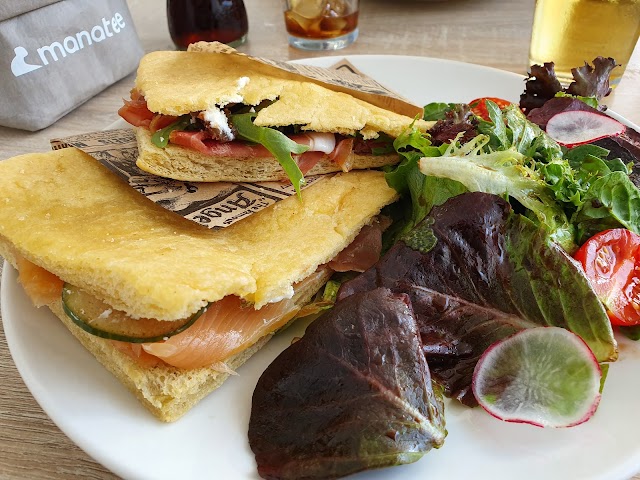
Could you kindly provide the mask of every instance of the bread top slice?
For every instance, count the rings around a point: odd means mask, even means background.
[[[415,119],[373,105],[348,94],[334,91],[314,83],[288,79],[285,72],[280,73],[273,69],[261,71],[260,63],[245,56],[207,52],[155,51],[142,57],[137,73],[136,87],[145,97],[149,109],[153,112],[176,116],[237,103],[255,106],[268,99],[274,103],[260,110],[254,122],[258,126],[272,127],[298,125],[304,130],[352,135],[359,133],[366,139],[378,137],[380,131],[397,138]],[[417,120],[415,127],[425,132],[433,123]]]
[[[361,228],[384,206],[396,198],[396,192],[388,187],[381,172],[370,171],[352,172],[323,180],[303,190],[301,202],[295,196],[286,199],[222,230],[210,230],[164,209],[142,196],[94,159],[79,150],[70,148],[53,152],[24,155],[0,162],[0,254],[11,261],[17,253],[68,282],[91,292],[113,307],[132,316],[171,320],[184,318],[208,303],[230,295],[237,295],[260,306],[291,295],[291,284],[304,278],[349,244]]]

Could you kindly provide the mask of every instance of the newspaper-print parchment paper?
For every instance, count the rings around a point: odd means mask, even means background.
[[[233,183],[229,182],[188,182],[164,178],[142,171],[136,164],[138,154],[135,134],[132,127],[77,135],[60,139],[51,139],[52,149],[76,147],[95,158],[146,197],[167,209],[209,228],[217,229],[226,227],[295,193],[294,187],[288,182]],[[344,92],[378,106],[412,117],[422,112],[421,108],[411,104],[372,79],[362,74],[344,58],[328,69],[278,62],[250,57],[220,43],[199,42],[189,46],[189,50],[235,55],[239,62],[247,63],[247,68],[273,76],[314,82],[334,90]],[[306,187],[323,179],[325,176],[306,177]]]
[[[136,165],[138,154],[137,143],[133,129],[108,130],[58,139],[50,140],[53,150],[71,147],[75,147],[92,156],[124,180],[133,188],[154,202],[169,210],[209,228],[215,229],[224,228],[289,196],[296,194],[292,184],[278,181],[251,183],[213,182],[187,182],[165,178],[145,172]],[[326,176],[307,176],[303,190]]]

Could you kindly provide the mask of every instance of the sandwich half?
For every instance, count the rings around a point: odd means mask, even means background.
[[[212,231],[160,207],[139,194],[93,158],[76,149],[70,148],[48,153],[24,155],[0,162],[0,254],[19,271],[19,279],[36,306],[49,306],[81,343],[157,417],[165,421],[174,421],[216,388],[278,330],[288,323],[326,281],[331,273],[330,262],[349,246],[385,205],[395,200],[396,192],[388,187],[381,172],[367,171],[340,174],[318,181],[302,192],[302,201],[292,196],[222,230]]]
[[[137,128],[139,151],[138,166],[145,171],[166,177],[188,181],[261,181],[290,179],[296,188],[304,181],[301,176],[379,167],[400,161],[392,146],[393,140],[412,124],[421,131],[426,131],[433,123],[419,120],[381,108],[343,92],[339,92],[310,81],[291,79],[291,74],[263,64],[243,55],[193,51],[159,51],[147,54],[140,63],[131,97],[119,111],[122,117]]]

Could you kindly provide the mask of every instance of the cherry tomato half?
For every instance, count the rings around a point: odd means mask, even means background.
[[[502,109],[511,104],[511,102],[500,98],[492,97],[483,97],[472,100],[469,104],[471,108],[471,112],[487,121],[490,121],[486,105],[486,101],[489,100],[493,101],[495,103]]]
[[[612,325],[635,325],[640,324],[640,235],[625,229],[611,229],[599,233],[590,238],[575,254],[574,258],[580,262],[594,290],[607,309]]]

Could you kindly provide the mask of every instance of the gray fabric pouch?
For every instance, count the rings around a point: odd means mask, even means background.
[[[125,0],[1,0],[0,5],[0,125],[33,131],[47,127],[82,103],[133,71],[137,66],[143,52]]]

